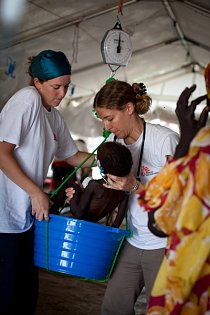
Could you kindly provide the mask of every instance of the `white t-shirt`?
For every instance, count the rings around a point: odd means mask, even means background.
[[[0,115],[0,141],[5,141],[16,145],[14,152],[16,158],[24,171],[38,186],[43,187],[43,183],[47,173],[50,164],[54,157],[61,160],[65,159],[75,154],[78,150],[71,136],[59,111],[53,107],[49,113],[43,105],[41,98],[35,87],[30,86],[22,89],[12,96],[3,109]],[[9,233],[17,233],[25,231],[30,228],[33,222],[33,218],[31,214],[31,201],[29,195],[0,171],[0,232]]]
[[[156,124],[146,123],[146,131],[144,147],[139,177],[142,183],[145,184],[157,174],[163,167],[166,163],[166,156],[169,155],[173,156],[177,144],[179,140],[178,134],[166,127]],[[156,249],[165,247],[166,243],[166,238],[160,238],[151,233],[147,226],[148,220],[148,215],[138,203],[138,194],[131,194],[129,198],[128,213],[128,227],[133,233],[132,237],[129,237],[127,240],[130,244],[138,248],[145,249]],[[128,145],[125,144],[123,139],[117,139],[117,141],[125,145],[131,151],[133,160],[133,166],[132,170],[137,177],[137,173],[143,136],[143,135],[142,133],[135,143]],[[113,135],[109,136],[108,141],[113,141]]]

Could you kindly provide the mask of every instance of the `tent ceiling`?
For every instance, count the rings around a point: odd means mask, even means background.
[[[75,86],[73,97],[92,95],[100,88],[111,73],[109,67],[103,63],[100,48],[101,41],[106,31],[114,27],[117,19],[118,9],[118,0],[89,0],[84,1],[66,0],[55,1],[43,0],[26,1],[24,14],[19,24],[12,24],[6,27],[2,17],[1,24],[3,31],[0,36],[0,82],[1,86],[0,109],[7,99],[18,89],[27,84],[29,78],[25,73],[27,68],[26,63],[27,57],[34,55],[41,50],[46,49],[62,50],[68,57],[72,64],[72,82]],[[170,75],[183,75],[196,72],[203,75],[203,69],[210,61],[210,1],[202,0],[184,0],[180,1],[174,0],[148,0],[130,1],[123,1],[123,15],[118,14],[123,28],[131,35],[133,50],[132,58],[126,67],[122,67],[116,72],[116,77],[129,82],[144,81],[148,86],[165,80]],[[15,63],[14,78],[6,74],[10,63]]]

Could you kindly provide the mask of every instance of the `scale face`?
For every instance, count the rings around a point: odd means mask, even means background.
[[[107,31],[102,40],[101,45],[101,51],[104,62],[104,63],[113,65],[122,66],[126,66],[128,63],[130,59],[132,52],[132,45],[129,34],[121,29],[114,28],[108,31]]]

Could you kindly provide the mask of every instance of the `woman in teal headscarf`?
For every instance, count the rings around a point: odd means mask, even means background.
[[[0,185],[1,189],[0,200],[0,306],[0,314],[13,315],[17,313],[24,315],[31,315],[35,313],[38,293],[38,278],[37,271],[33,265],[33,223],[35,218],[41,221],[43,219],[48,220],[50,200],[43,191],[43,184],[50,164],[54,157],[60,160],[64,160],[73,166],[77,166],[87,157],[89,153],[79,151],[68,130],[60,113],[56,108],[64,97],[67,91],[71,78],[71,65],[63,52],[50,50],[45,50],[32,58],[28,73],[31,77],[31,85],[20,90],[11,97],[4,107],[0,115]],[[92,163],[91,158],[82,166],[87,167]]]

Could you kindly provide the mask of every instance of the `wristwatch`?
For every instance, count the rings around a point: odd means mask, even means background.
[[[126,66],[128,63],[132,54],[132,45],[130,37],[128,33],[122,30],[121,23],[117,22],[113,29],[107,31],[104,36],[101,43],[101,51],[104,63],[113,65],[122,66]]]

